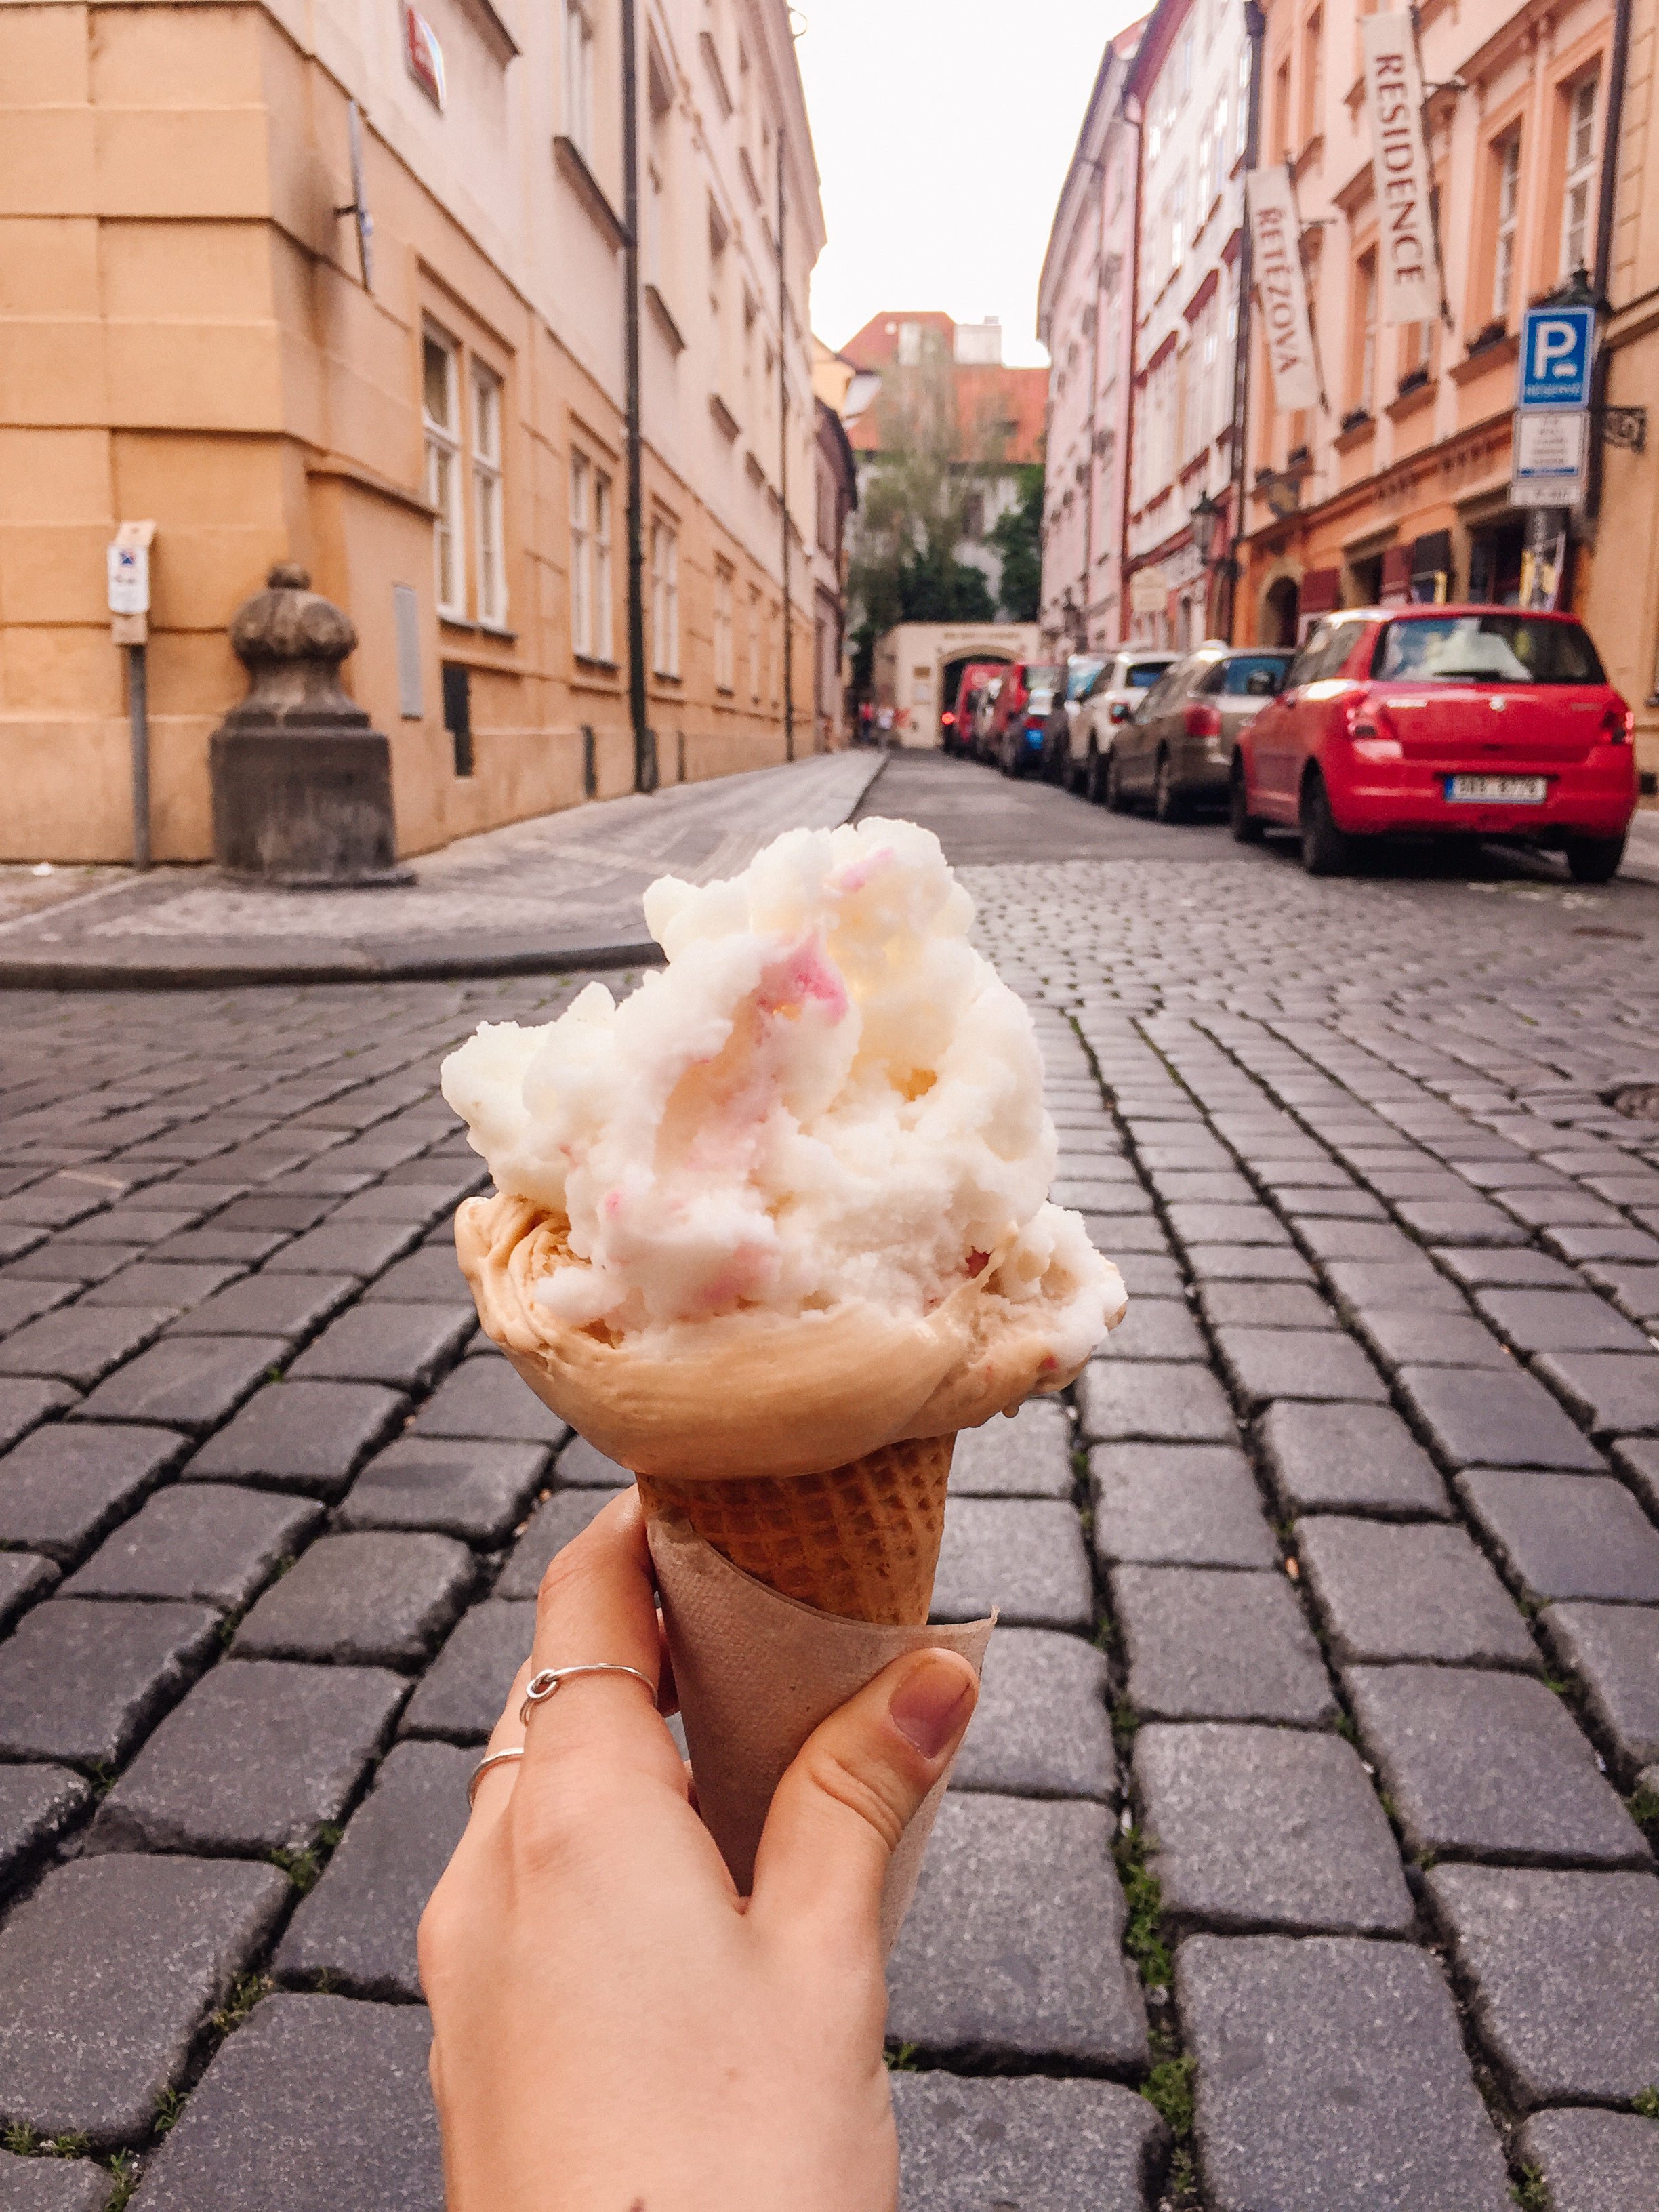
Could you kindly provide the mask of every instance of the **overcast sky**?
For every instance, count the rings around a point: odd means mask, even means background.
[[[1030,364],[1047,362],[1035,333],[1037,281],[1057,200],[1105,41],[1146,9],[1142,0],[799,0],[807,27],[797,41],[830,238],[811,278],[812,328],[831,345],[840,346],[878,311],[941,309],[960,321],[1000,316],[1006,361]]]

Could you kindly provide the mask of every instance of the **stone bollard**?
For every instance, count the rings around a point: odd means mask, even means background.
[[[337,671],[358,642],[353,623],[341,609],[310,589],[310,576],[301,566],[283,563],[270,569],[266,587],[238,608],[228,628],[232,647],[250,672],[250,690],[213,734],[210,749],[215,858],[228,872],[289,887],[398,883],[410,879],[397,865],[388,742],[341,688]]]

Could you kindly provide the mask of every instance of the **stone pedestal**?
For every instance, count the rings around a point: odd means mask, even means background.
[[[251,674],[248,697],[228,713],[210,742],[215,859],[227,871],[289,887],[390,884],[410,879],[397,865],[388,742],[340,687],[337,671],[358,642],[355,629],[343,611],[311,589],[304,568],[282,563],[270,570],[266,588],[240,607],[230,623],[230,642]]]

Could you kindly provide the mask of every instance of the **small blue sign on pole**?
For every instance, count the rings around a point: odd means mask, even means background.
[[[1518,404],[1523,408],[1575,409],[1588,406],[1596,311],[1590,306],[1532,307],[1522,317]]]

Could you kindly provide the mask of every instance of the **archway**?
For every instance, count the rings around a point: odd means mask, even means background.
[[[1284,574],[1268,586],[1262,601],[1261,642],[1265,645],[1290,648],[1297,644],[1299,611],[1299,587],[1296,579]]]

